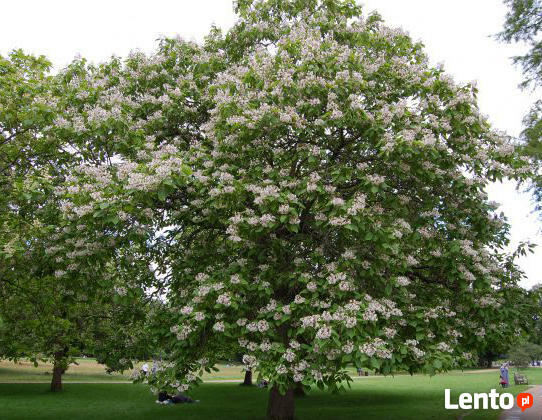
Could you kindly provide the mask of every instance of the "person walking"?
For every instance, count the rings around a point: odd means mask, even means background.
[[[508,388],[509,386],[509,376],[508,363],[503,363],[500,368],[500,382],[503,388]]]

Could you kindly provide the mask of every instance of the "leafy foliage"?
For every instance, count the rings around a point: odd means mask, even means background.
[[[537,88],[542,84],[542,42],[539,34],[542,27],[542,2],[538,0],[505,0],[505,3],[509,8],[503,30],[498,36],[502,41],[510,43],[515,42],[526,44],[529,49],[524,55],[513,57],[513,61],[522,67],[525,78],[521,85],[524,89],[530,86]],[[524,152],[538,163],[539,169],[533,175],[533,185],[532,190],[538,203],[542,202],[542,181],[540,167],[542,159],[541,126],[541,114],[542,102],[537,100],[523,120],[525,130],[521,133],[524,141]],[[539,203],[536,209],[541,210]]]
[[[64,183],[74,165],[84,159],[89,160],[93,152],[77,153],[77,144],[70,138],[63,137],[55,122],[66,94],[60,79],[48,75],[49,63],[42,57],[29,56],[20,51],[15,51],[6,58],[0,57],[0,316],[0,357],[13,359],[28,357],[36,363],[40,360],[52,360],[64,371],[74,357],[82,352],[101,352],[104,347],[104,336],[109,346],[113,342],[121,344],[107,354],[118,369],[131,366],[130,358],[136,358],[130,343],[130,335],[136,336],[138,321],[145,318],[143,288],[134,285],[121,297],[119,292],[126,278],[138,278],[144,270],[140,267],[123,265],[121,253],[99,254],[93,261],[93,272],[78,272],[76,266],[70,266],[71,277],[59,278],[59,265],[74,253],[84,257],[84,242],[77,235],[77,227],[64,219],[61,210],[61,198],[55,192],[56,188]],[[54,255],[60,241],[65,241],[72,247],[65,255]],[[125,364],[118,364],[121,357]]]
[[[517,345],[511,348],[509,352],[509,358],[512,362],[515,367],[519,369],[523,369],[528,367],[532,361],[539,361],[542,357],[542,346],[530,342],[526,342],[519,345]]]

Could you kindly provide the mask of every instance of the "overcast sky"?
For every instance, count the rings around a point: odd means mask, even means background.
[[[104,61],[112,55],[124,56],[132,50],[152,51],[159,37],[179,35],[186,39],[200,41],[213,23],[226,30],[235,20],[231,0],[107,0],[82,1],[70,0],[19,0],[2,3],[3,18],[0,27],[0,55],[14,48],[22,48],[27,52],[46,55],[53,63],[56,69],[62,68],[78,54],[96,62]],[[536,98],[532,92],[521,91],[516,87],[521,80],[521,72],[512,65],[508,57],[518,53],[519,47],[500,44],[490,36],[501,30],[506,10],[501,0],[462,0],[446,1],[424,0],[363,0],[366,11],[377,10],[390,26],[399,26],[408,31],[414,39],[423,41],[432,63],[444,63],[445,69],[458,81],[477,80],[479,89],[479,103],[482,113],[487,114],[495,127],[517,137],[520,133],[522,117]],[[535,254],[518,261],[529,277],[522,284],[527,287],[542,281],[542,236],[540,232],[542,224],[532,212],[534,206],[528,194],[517,192],[513,183],[495,184],[489,190],[490,198],[501,203],[501,208],[512,224],[511,238],[514,246],[520,241],[530,240],[541,245]]]

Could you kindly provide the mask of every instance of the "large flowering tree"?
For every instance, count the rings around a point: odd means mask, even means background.
[[[246,1],[238,1],[239,22],[224,37],[215,29],[203,46],[173,40],[165,41],[155,56],[136,55],[72,82],[78,94],[58,124],[98,154],[106,150],[114,158],[105,165],[81,166],[68,181],[63,209],[69,219],[78,221],[89,236],[101,229],[118,239],[100,247],[146,241],[148,263],[157,268],[156,282],[167,297],[170,324],[163,330],[170,363],[147,381],[163,388],[186,389],[217,361],[218,348],[241,346],[245,365],[271,381],[268,418],[293,418],[293,388],[300,384],[336,390],[349,378],[345,369],[349,364],[376,369],[385,374],[400,370],[433,372],[469,364],[478,351],[519,334],[523,319],[518,303],[525,293],[516,285],[521,273],[503,253],[508,227],[483,192],[488,182],[506,177],[524,179],[530,171],[506,136],[492,130],[477,108],[475,86],[457,84],[442,69],[429,66],[421,46],[399,30],[387,28],[376,15],[365,19],[353,1]]]

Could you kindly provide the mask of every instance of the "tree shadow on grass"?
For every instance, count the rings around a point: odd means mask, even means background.
[[[5,410],[6,418],[55,419],[53,420],[80,418],[101,420],[116,419],[198,419],[264,419],[266,410],[269,390],[255,387],[240,387],[236,384],[206,384],[195,390],[192,396],[201,402],[196,404],[185,404],[173,406],[162,406],[154,403],[156,396],[149,392],[149,388],[143,385],[109,384],[67,384],[61,393],[56,394],[49,392],[47,384],[0,384],[0,415]],[[397,390],[387,386],[354,388],[337,395],[315,390],[309,393],[306,398],[296,399],[296,420],[375,419],[437,419],[452,418],[443,413],[443,401],[440,397],[440,391],[429,391],[423,388],[408,387]]]
[[[0,396],[4,397],[17,398],[17,397],[24,398],[29,398],[35,396],[45,395],[50,393],[49,384],[40,384],[18,383],[9,383],[7,384],[0,384]]]
[[[309,393],[307,398],[296,400],[296,406],[297,418],[301,420],[306,419],[392,419],[435,419],[446,418],[442,412],[444,404],[444,394],[440,397],[440,392],[426,392],[414,389],[406,390],[395,390],[390,387],[386,389],[351,389],[343,393],[333,395],[329,393],[318,391]],[[456,418],[451,413],[449,418]]]

